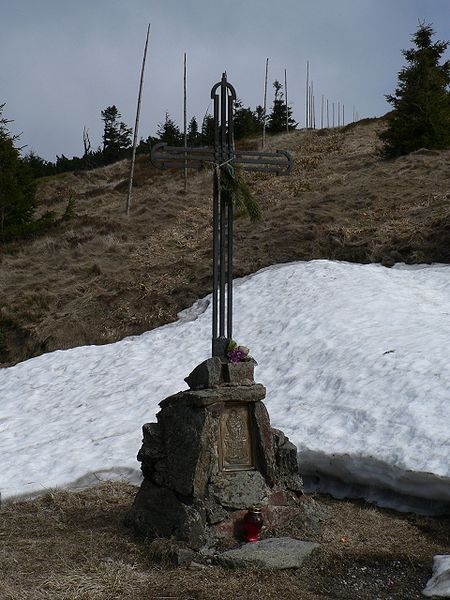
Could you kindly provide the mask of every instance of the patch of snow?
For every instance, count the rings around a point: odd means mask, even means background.
[[[436,555],[433,559],[433,576],[428,582],[422,593],[424,596],[432,598],[450,598],[450,555]]]
[[[235,314],[234,335],[238,343],[249,346],[259,365],[256,378],[267,386],[266,402],[273,426],[282,429],[298,447],[301,471],[324,487],[338,481],[368,489],[386,489],[391,493],[450,503],[450,413],[448,409],[450,384],[450,276],[450,265],[381,267],[320,260],[272,266],[235,282],[234,295]],[[154,420],[160,400],[186,387],[184,377],[210,354],[211,305],[208,296],[181,313],[179,321],[107,346],[87,346],[47,354],[0,371],[0,450],[2,458],[0,489],[3,499],[60,486],[67,486],[89,474],[122,470],[124,478],[136,476],[142,424]]]

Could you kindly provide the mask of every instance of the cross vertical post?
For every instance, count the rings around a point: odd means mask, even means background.
[[[214,159],[213,238],[213,313],[212,352],[213,356],[225,356],[228,342],[232,337],[232,322],[233,234],[233,208],[232,203],[226,201],[221,192],[221,169],[234,160],[235,156],[233,119],[236,94],[232,85],[228,83],[226,73],[223,73],[221,81],[211,89],[211,98],[214,103]]]
[[[255,151],[236,151],[234,136],[234,106],[236,99],[235,89],[227,80],[227,75],[223,72],[221,81],[215,84],[210,92],[214,105],[214,147],[183,147],[169,146],[164,143],[159,143],[151,147],[150,158],[154,166],[163,169],[181,169],[190,168],[199,169],[208,163],[213,166],[212,249],[212,356],[226,358],[228,342],[232,339],[233,319],[233,226],[234,214],[233,202],[228,200],[222,192],[223,187],[222,180],[227,170],[237,165],[244,171],[269,172],[279,175],[288,174],[292,167],[292,158],[288,152],[279,150],[275,152]]]

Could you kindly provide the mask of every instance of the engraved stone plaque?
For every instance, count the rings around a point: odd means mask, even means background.
[[[249,406],[246,404],[227,404],[221,416],[220,429],[220,461],[221,469],[225,471],[230,471],[253,470],[255,467],[250,422]]]

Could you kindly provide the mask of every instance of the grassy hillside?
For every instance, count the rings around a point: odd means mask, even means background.
[[[42,181],[39,190],[42,211],[50,209],[62,214],[71,195],[75,198],[75,216],[36,239],[0,245],[0,365],[5,366],[48,351],[81,345],[109,343],[175,320],[178,312],[211,291],[211,172],[205,171],[190,174],[188,194],[184,194],[181,172],[162,172],[153,168],[145,156],[138,159],[131,217],[126,219],[124,212],[129,166],[128,160],[87,173],[66,174]],[[274,263],[322,258],[363,262],[381,262],[387,266],[395,263],[450,262],[450,151],[419,151],[393,161],[384,161],[376,155],[377,133],[383,126],[382,120],[369,120],[338,130],[284,134],[269,140],[270,149],[285,148],[294,154],[295,168],[290,178],[259,174],[248,177],[251,187],[266,211],[263,223],[237,222],[235,233],[235,276],[242,276]]]

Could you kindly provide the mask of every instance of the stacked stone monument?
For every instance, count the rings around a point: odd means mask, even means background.
[[[268,413],[263,401],[266,391],[263,385],[255,383],[253,376],[255,361],[250,358],[238,364],[216,356],[201,363],[186,379],[190,389],[162,400],[156,422],[143,425],[144,440],[138,455],[144,479],[128,517],[128,522],[141,534],[150,538],[174,538],[182,541],[195,550],[206,544],[211,545],[222,536],[240,536],[239,528],[246,510],[255,505],[262,507],[266,525],[280,524],[298,512],[299,496],[302,492],[302,483],[298,471],[296,447],[278,430],[271,428]]]
[[[144,478],[127,520],[140,533],[150,538],[173,538],[186,542],[193,550],[212,543],[217,537],[229,535],[239,536],[239,525],[248,509],[256,504],[262,507],[266,525],[280,523],[298,512],[297,503],[303,486],[298,471],[296,447],[279,431],[271,428],[268,413],[262,401],[266,392],[264,386],[255,383],[253,375],[255,362],[249,357],[234,363],[227,351],[233,341],[233,198],[222,192],[222,181],[233,180],[234,187],[239,186],[234,169],[287,175],[292,167],[292,158],[287,151],[236,151],[233,125],[236,93],[224,72],[221,79],[210,91],[214,106],[214,143],[212,147],[191,148],[167,146],[163,143],[152,146],[151,159],[154,166],[164,169],[197,169],[208,162],[213,169],[212,357],[199,365],[186,379],[190,389],[171,396],[161,402],[157,422],[144,425],[144,441],[138,455]]]

